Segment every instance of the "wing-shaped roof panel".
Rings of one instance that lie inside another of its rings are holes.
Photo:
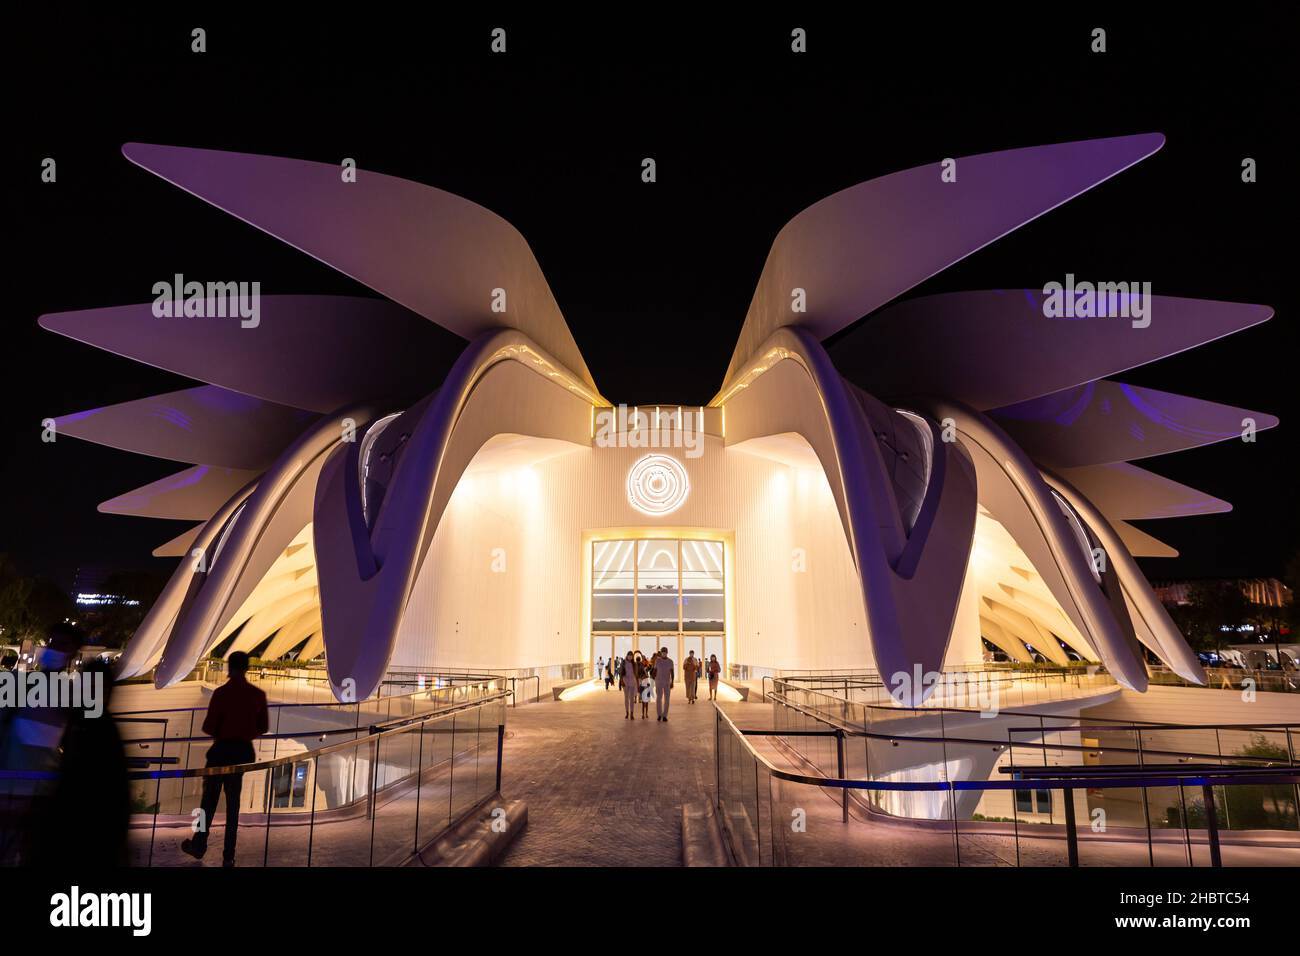
[[[190,463],[260,471],[269,465],[315,418],[312,413],[261,400],[214,386],[201,386],[58,417],[54,422],[57,433],[149,456]]]
[[[1231,510],[1230,503],[1130,464],[1120,462],[1102,465],[1061,469],[1059,475],[1072,485],[1110,520],[1148,519],[1191,516],[1227,512]]]
[[[381,173],[357,169],[353,178],[344,177],[341,165],[242,153],[128,142],[122,149],[127,159],[205,201],[278,238],[466,339],[493,328],[515,328],[529,336],[594,389],[592,378],[530,247],[516,228],[495,213],[452,193]],[[493,291],[505,290],[504,307]]]
[[[1258,431],[1275,427],[1279,420],[1272,415],[1103,379],[995,410],[991,416],[1037,461],[1054,469],[1143,459],[1242,436],[1248,422]]]
[[[727,374],[727,384],[773,331],[784,325],[801,325],[823,340],[977,250],[1073,198],[1156,152],[1164,143],[1163,134],[1151,133],[983,153],[903,170],[844,189],[812,205],[793,218],[778,234],[765,264]],[[792,291],[798,287],[806,292],[806,311],[792,312]]]
[[[197,465],[125,493],[100,504],[98,510],[104,513],[182,520],[206,521],[237,492],[257,476],[258,472],[201,465]]]
[[[979,410],[998,409],[1091,382],[1172,355],[1264,322],[1274,314],[1269,306],[1211,301],[1156,295],[1151,297],[1149,326],[1140,329],[1124,318],[1048,318],[1042,290],[988,290],[938,294],[892,305],[835,343],[831,355],[845,376],[880,396],[939,395],[950,397]]]
[[[136,361],[274,403],[326,414],[366,398],[423,395],[438,383],[459,350],[446,347],[458,341],[400,306],[383,300],[358,297],[313,295],[262,295],[257,326],[245,328],[237,318],[158,318],[151,303],[48,314],[38,320],[43,328]]]

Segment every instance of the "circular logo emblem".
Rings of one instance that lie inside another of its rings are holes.
[[[672,513],[684,503],[689,493],[689,482],[686,472],[680,463],[671,457],[651,454],[638,460],[628,474],[627,491],[630,504],[645,514],[657,516]]]

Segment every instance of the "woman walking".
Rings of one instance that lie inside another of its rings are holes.
[[[709,700],[717,700],[717,690],[720,671],[720,665],[715,655],[711,655],[706,670],[708,678],[709,690]]]
[[[636,675],[637,667],[632,653],[630,650],[622,664],[620,681],[625,697],[625,719],[634,719],[636,702],[639,695],[639,687]]]
[[[654,680],[651,674],[651,667],[644,663],[638,668],[642,719],[648,719],[648,708],[654,697]]]

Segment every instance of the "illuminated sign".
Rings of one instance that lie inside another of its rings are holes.
[[[651,454],[639,459],[630,470],[627,479],[627,491],[629,502],[633,507],[645,514],[653,516],[666,515],[678,509],[685,501],[689,493],[689,481],[685,470],[679,462],[668,456]]]

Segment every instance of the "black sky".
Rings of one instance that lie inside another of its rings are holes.
[[[39,442],[40,419],[191,384],[37,329],[40,313],[148,301],[153,282],[173,275],[261,277],[263,293],[374,293],[127,163],[120,144],[141,141],[340,161],[434,185],[476,200],[511,221],[530,241],[602,392],[614,402],[706,403],[718,387],[772,238],[790,217],[825,195],[865,179],[951,155],[1154,130],[1169,138],[1158,155],[907,293],[1040,286],[1067,273],[1151,281],[1156,293],[1272,304],[1278,315],[1267,325],[1124,375],[1126,381],[1275,413],[1284,423],[1251,446],[1231,441],[1141,464],[1235,503],[1232,514],[1142,524],[1183,552],[1178,560],[1144,562],[1150,577],[1277,574],[1300,543],[1293,489],[1296,355],[1293,221],[1295,48],[1289,26],[1262,13],[1190,23],[1119,16],[960,18],[930,10],[910,23],[805,13],[802,5],[742,22],[636,7],[609,18],[526,19],[515,15],[365,20],[367,7],[276,19],[121,12],[11,19],[4,68],[14,136],[5,152],[10,303],[5,340],[6,431],[0,549],[66,585],[79,563],[167,568],[147,553],[187,524],[98,515],[94,504],[181,467],[75,441]],[[490,55],[487,34],[497,24],[508,28],[508,54]],[[1244,186],[1238,173],[1243,156],[1257,159],[1260,182]],[[789,53],[789,30],[808,29],[809,53]],[[1091,27],[1108,29],[1108,53],[1089,53]],[[189,52],[191,27],[206,27],[209,53]],[[57,158],[58,184],[39,182],[41,159]],[[658,183],[640,182],[642,157],[657,159]]]

